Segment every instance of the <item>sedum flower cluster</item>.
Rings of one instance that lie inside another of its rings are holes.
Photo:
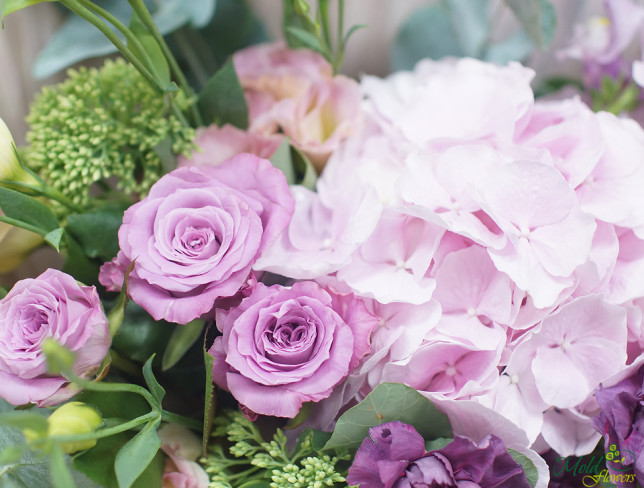
[[[345,477],[336,463],[347,459],[318,453],[313,446],[313,434],[310,430],[301,435],[294,452],[291,454],[287,448],[287,438],[282,430],[278,428],[271,441],[265,441],[259,431],[257,425],[239,412],[227,411],[215,418],[215,427],[213,431],[213,438],[226,438],[232,445],[227,449],[220,444],[211,446],[209,456],[201,461],[210,477],[209,488],[232,488],[253,480],[263,480],[272,488],[317,488],[339,486],[335,483],[345,483]],[[232,455],[227,457],[226,450]]]
[[[49,184],[69,197],[76,205],[88,204],[91,185],[113,177],[118,178],[118,188],[126,194],[146,194],[150,187],[165,172],[162,157],[170,148],[173,154],[191,155],[195,131],[186,125],[172,111],[171,103],[175,103],[180,110],[190,102],[180,95],[171,102],[154,91],[136,69],[122,60],[108,60],[102,68],[68,70],[68,79],[58,85],[44,88],[33,104],[27,120],[31,131],[26,135],[30,146],[28,157],[31,165]]]

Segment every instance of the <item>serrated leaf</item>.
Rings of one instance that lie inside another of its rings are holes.
[[[203,320],[196,319],[184,325],[178,325],[174,330],[163,355],[162,362],[162,370],[165,371],[175,366],[198,339],[200,336],[204,326]]]
[[[534,488],[538,480],[538,472],[536,467],[530,459],[521,453],[512,449],[508,449],[508,452],[516,462],[522,466],[527,478],[531,488]]]
[[[228,123],[242,129],[246,129],[248,125],[248,109],[244,93],[236,73],[231,59],[209,79],[199,96],[198,107],[207,125],[216,122],[219,126]]]
[[[49,457],[50,465],[50,472],[52,484],[54,488],[74,488],[76,487],[69,469],[66,463],[65,456],[60,446],[54,445],[51,450]]]
[[[47,1],[55,1],[53,0],[2,0],[0,3],[0,9],[2,24],[2,28],[4,28],[4,18],[8,15],[12,13],[27,7],[40,3]]]
[[[52,211],[44,204],[40,201],[16,191],[4,187],[0,187],[0,208],[5,216],[30,225],[38,229],[43,236],[49,232],[58,228],[58,222]]]
[[[44,236],[44,240],[47,242],[58,251],[60,251],[60,243],[62,238],[64,234],[64,228],[58,228],[51,231]]]
[[[205,392],[204,421],[202,443],[203,452],[207,454],[209,440],[216,408],[216,400],[215,389],[213,381],[213,375],[212,371],[214,362],[214,358],[209,354],[204,343],[204,348],[203,352],[204,356],[204,361],[206,373]]]
[[[161,403],[166,393],[164,388],[159,384],[154,375],[152,368],[152,363],[154,358],[153,354],[146,362],[143,367],[143,372],[144,378],[149,389],[155,399],[157,400],[159,409],[161,407]]]
[[[554,35],[556,24],[556,11],[550,0],[504,0],[506,4],[512,11],[536,46],[542,49],[546,49],[549,45]]]
[[[338,420],[331,438],[324,446],[324,450],[337,449],[356,450],[368,435],[369,428],[384,423],[398,420],[415,427],[426,441],[432,439],[453,437],[448,417],[437,409],[432,402],[414,389],[404,385],[395,383],[383,383],[375,388],[364,400],[344,413]]]
[[[115,458],[114,468],[119,488],[130,488],[153,460],[157,453],[161,445],[161,441],[158,436],[156,431],[161,419],[147,423],[140,432],[139,432],[119,450]]]

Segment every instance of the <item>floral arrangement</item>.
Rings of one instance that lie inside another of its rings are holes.
[[[311,488],[350,486],[365,488],[458,487],[462,488],[639,487],[644,483],[644,131],[638,119],[644,75],[641,61],[629,46],[644,32],[644,7],[631,0],[606,0],[602,16],[583,21],[558,57],[583,68],[580,78],[535,80],[535,71],[521,63],[534,49],[546,49],[556,28],[555,8],[548,0],[503,1],[498,7],[518,20],[519,30],[500,40],[487,12],[491,4],[448,0],[423,8],[404,24],[393,50],[397,70],[385,78],[365,74],[359,81],[339,74],[348,40],[360,26],[344,29],[344,2],[284,0],[284,41],[265,42],[250,35],[218,54],[221,66],[204,77],[199,49],[181,49],[168,34],[187,25],[193,34],[234,21],[262,28],[242,1],[165,2],[60,0],[83,35],[97,36],[120,54],[98,67],[69,69],[66,81],[43,89],[31,106],[26,146],[17,148],[6,125],[0,122],[0,271],[10,271],[38,247],[53,247],[63,263],[4,288],[0,306],[0,486],[37,487]],[[41,69],[58,69],[80,60],[61,48]],[[2,0],[3,17],[40,1]],[[63,27],[51,45],[70,34]]]

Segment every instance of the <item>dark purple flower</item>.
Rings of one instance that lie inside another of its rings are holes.
[[[594,393],[601,410],[600,415],[593,420],[594,427],[604,436],[605,448],[607,455],[607,466],[611,474],[615,475],[634,474],[639,484],[644,484],[644,457],[642,453],[644,449],[644,366],[640,366],[636,373],[609,387],[601,387]],[[623,488],[636,486],[636,482],[629,477],[615,477],[617,486]],[[619,481],[619,479],[628,479],[628,481]]]
[[[347,478],[347,483],[365,488],[530,488],[524,470],[509,454],[502,440],[494,435],[488,435],[478,446],[466,437],[456,436],[454,440],[442,449],[426,452],[423,438],[412,426],[396,421],[372,427],[369,431],[369,437],[364,440],[357,452]]]

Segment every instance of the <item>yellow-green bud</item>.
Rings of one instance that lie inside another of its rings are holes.
[[[25,183],[32,183],[35,181],[32,176],[27,173],[21,166],[17,158],[14,140],[9,129],[3,120],[0,117],[0,179],[8,180]]]
[[[48,418],[48,434],[50,437],[55,436],[64,436],[87,433],[93,432],[102,422],[102,418],[99,412],[91,406],[80,402],[69,402],[56,409]],[[64,453],[69,454],[94,447],[97,444],[95,438],[90,440],[71,442],[65,442],[61,443],[61,447]]]

